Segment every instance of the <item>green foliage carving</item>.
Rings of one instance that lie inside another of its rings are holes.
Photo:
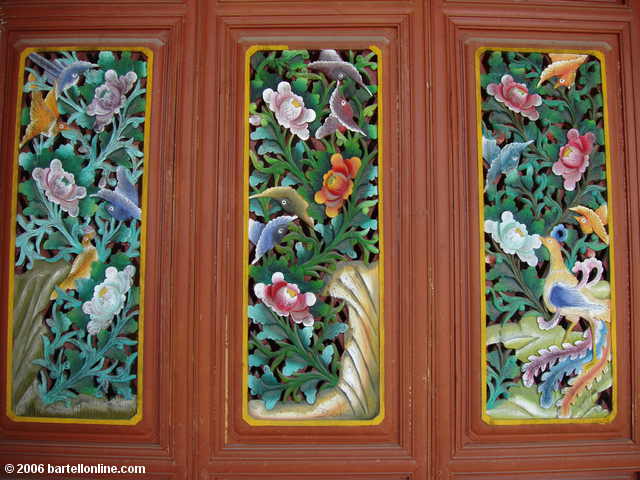
[[[147,57],[142,51],[63,51],[32,53],[27,57],[24,75],[21,141],[19,158],[15,253],[15,286],[26,282],[37,288],[39,311],[29,313],[27,299],[15,288],[14,326],[20,325],[20,335],[14,337],[13,352],[22,352],[30,341],[39,347],[30,354],[27,365],[16,365],[19,358],[14,355],[14,381],[20,377],[20,388],[13,391],[14,410],[19,415],[76,417],[84,412],[91,418],[130,418],[136,411],[140,293],[141,204],[144,163],[144,126],[147,100]],[[38,122],[50,120],[66,128],[37,129]],[[83,66],[74,77],[63,77],[65,70]],[[47,106],[45,113],[37,108],[39,97]],[[51,76],[62,69],[57,79]],[[33,279],[44,278],[37,285]]]
[[[377,57],[373,51],[335,51],[278,50],[254,52],[250,59],[249,214],[249,316],[249,398],[262,400],[266,409],[271,410],[280,402],[315,404],[319,391],[336,386],[339,379],[348,315],[343,302],[331,297],[327,289],[331,276],[341,262],[359,261],[369,265],[379,258],[378,201]],[[358,73],[338,76],[328,70],[317,67],[319,59],[332,54],[334,63],[349,64],[348,71]],[[292,310],[276,302],[283,290],[296,295],[298,305]],[[283,235],[271,238],[270,225],[283,221]],[[331,99],[344,98],[340,112],[330,106]],[[251,229],[257,225],[265,229],[253,239]],[[330,129],[331,118],[336,121]]]
[[[600,58],[589,54],[549,53],[486,50],[480,53],[480,71],[482,150],[484,172],[483,215],[485,268],[486,414],[494,421],[570,418],[605,418],[612,410],[611,365],[606,355],[611,345],[610,291],[607,279],[610,275],[607,199],[605,125]],[[576,298],[587,298],[589,307],[576,307]]]

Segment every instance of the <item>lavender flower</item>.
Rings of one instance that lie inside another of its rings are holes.
[[[87,114],[91,116],[95,116],[96,120],[93,128],[97,132],[102,132],[105,126],[112,121],[113,117],[121,108],[126,100],[126,93],[128,93],[137,79],[136,72],[130,71],[125,75],[119,77],[114,70],[108,70],[105,74],[105,83],[97,88],[96,88],[93,101],[87,106]]]

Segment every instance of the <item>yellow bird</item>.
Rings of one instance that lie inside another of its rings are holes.
[[[581,215],[575,217],[578,222],[582,232],[586,234],[595,233],[605,244],[609,245],[609,236],[606,229],[608,213],[607,204],[605,203],[594,211],[584,206],[578,206],[569,209]]]
[[[57,286],[61,289],[64,290],[76,289],[76,280],[84,278],[89,278],[91,274],[91,264],[96,261],[98,257],[96,248],[91,242],[95,235],[95,230],[91,229],[82,237],[82,243],[84,250],[75,258],[70,271],[66,278]],[[57,299],[57,293],[55,288],[50,297],[51,301]]]
[[[250,199],[261,198],[270,198],[277,202],[285,212],[296,215],[311,227],[313,228],[314,222],[308,213],[309,204],[301,195],[292,188],[288,186],[281,186],[277,187],[271,187],[260,193],[249,197]]]
[[[574,85],[576,76],[577,70],[587,59],[589,55],[567,54],[549,54],[552,63],[544,69],[536,87],[540,87],[543,82],[553,77],[559,77],[554,86],[556,88],[563,86],[570,88]]]
[[[560,244],[553,237],[542,237],[542,243],[550,253],[550,269],[544,281],[543,300],[546,306],[554,315],[550,325],[555,325],[562,315],[572,324],[567,333],[574,329],[581,317],[589,322],[592,342],[593,362],[596,362],[596,320],[610,322],[610,303],[608,289],[608,282],[600,282],[592,281],[587,284],[584,272],[581,283],[568,269],[563,260]]]
[[[30,116],[30,120],[20,144],[21,147],[33,138],[41,134],[47,137],[54,137],[62,131],[73,129],[65,123],[59,120],[60,115],[57,104],[57,99],[56,88],[51,88],[43,101],[41,90],[34,89],[31,94]],[[29,74],[29,81],[34,83],[35,79],[33,74]]]

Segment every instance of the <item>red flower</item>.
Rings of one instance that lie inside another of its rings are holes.
[[[302,323],[306,326],[313,326],[314,320],[308,308],[316,303],[316,296],[311,292],[301,293],[297,285],[285,281],[283,273],[279,272],[275,272],[272,276],[272,285],[266,285],[262,283],[255,284],[254,291],[257,297],[261,300],[276,313],[281,316],[291,316],[295,323]]]
[[[536,94],[530,94],[525,84],[515,82],[510,75],[505,74],[501,79],[501,84],[490,83],[486,89],[488,93],[496,98],[496,100],[504,104],[511,110],[535,121],[540,117],[535,107],[542,105],[542,99],[540,95]]]
[[[589,132],[581,136],[577,129],[570,129],[567,134],[568,143],[561,147],[558,160],[552,165],[552,171],[557,175],[563,176],[564,180],[564,188],[569,191],[573,191],[577,182],[578,182],[589,164],[589,154],[592,152],[595,139],[594,133]]]
[[[326,215],[330,217],[335,217],[338,213],[345,201],[351,194],[353,190],[353,180],[361,164],[360,158],[354,157],[344,160],[340,154],[336,153],[331,158],[332,167],[323,177],[323,185],[320,191],[316,193],[314,199],[319,204],[326,204]]]

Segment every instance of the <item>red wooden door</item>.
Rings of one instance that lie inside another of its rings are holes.
[[[635,479],[640,471],[638,374],[640,370],[637,287],[640,273],[634,258],[640,235],[637,153],[640,104],[633,84],[639,73],[640,5],[630,0],[536,0],[525,4],[515,0],[352,1],[144,0],[115,2],[7,0],[0,3],[0,106],[2,121],[0,196],[5,213],[11,209],[20,56],[25,48],[144,48],[153,55],[150,128],[145,146],[147,180],[143,368],[141,419],[131,424],[54,423],[16,420],[7,414],[8,397],[3,395],[0,423],[0,455],[3,465],[141,465],[147,472],[130,478],[239,480],[300,478],[389,480],[412,479]],[[377,77],[383,87],[377,100],[384,106],[378,134],[382,155],[384,240],[383,416],[371,424],[250,424],[242,413],[248,397],[243,385],[244,225],[245,92],[247,52],[254,46],[285,46],[289,49],[355,51],[376,47],[383,66]],[[605,423],[493,425],[483,421],[483,288],[480,284],[478,237],[480,233],[477,110],[476,52],[482,48],[547,51],[599,51],[606,65],[611,195],[615,206],[616,413]],[[10,267],[3,259],[0,279],[2,306],[2,359],[8,358],[9,287]],[[8,258],[14,224],[4,214],[0,234],[4,260]],[[47,473],[28,477],[5,471],[1,478],[59,478]],[[8,384],[7,369],[1,368],[1,383]]]

